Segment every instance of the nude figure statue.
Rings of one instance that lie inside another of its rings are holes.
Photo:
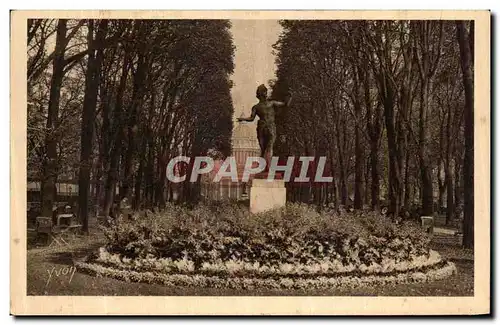
[[[286,107],[290,105],[292,97],[289,95],[286,101],[282,102],[274,100],[269,100],[267,97],[267,88],[263,84],[257,87],[256,96],[260,102],[252,107],[251,116],[246,118],[238,118],[238,122],[246,121],[250,122],[254,121],[255,117],[259,117],[257,128],[257,135],[261,153],[261,157],[265,158],[268,163],[273,155],[273,148],[276,138],[275,111],[277,108]]]

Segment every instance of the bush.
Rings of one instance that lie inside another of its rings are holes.
[[[202,205],[191,208],[170,205],[161,214],[141,213],[133,220],[118,220],[104,230],[107,240],[106,251],[128,258],[144,258],[151,255],[157,258],[167,258],[173,261],[187,260],[193,262],[195,268],[200,268],[204,262],[214,263],[220,261],[239,261],[264,265],[321,263],[325,261],[338,261],[344,265],[364,265],[381,264],[389,259],[396,263],[429,254],[429,238],[417,225],[407,222],[397,226],[390,219],[372,212],[345,213],[319,212],[306,205],[290,204],[284,208],[255,215],[250,214],[247,208],[236,205],[224,204]]]

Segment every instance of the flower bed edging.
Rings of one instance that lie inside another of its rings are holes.
[[[96,264],[80,261],[75,263],[77,268],[90,274],[113,278],[129,282],[134,282],[157,283],[170,286],[188,286],[241,289],[267,288],[272,289],[303,289],[349,287],[357,287],[361,286],[395,284],[421,282],[428,282],[446,278],[457,272],[455,264],[448,261],[442,266],[434,269],[430,269],[425,272],[409,272],[390,275],[342,276],[330,277],[320,276],[316,278],[293,278],[285,276],[277,279],[267,278],[229,277],[211,276],[207,276],[200,274],[168,274],[157,272],[139,272],[131,270],[121,270]]]
[[[142,258],[131,259],[114,253],[107,252],[105,248],[101,247],[96,258],[88,261],[107,267],[123,270],[142,272],[149,271],[170,274],[202,274],[208,276],[220,276],[225,277],[229,276],[252,277],[279,277],[283,276],[305,278],[323,276],[327,277],[349,275],[363,276],[368,275],[393,275],[398,273],[415,272],[424,272],[430,268],[445,264],[440,255],[431,249],[428,255],[417,256],[407,261],[384,260],[382,264],[373,264],[369,266],[363,265],[344,265],[338,260],[326,259],[305,264],[293,263],[275,263],[268,265],[262,265],[257,262],[252,263],[243,261],[233,260],[224,261],[220,260],[204,262],[196,268],[194,263],[188,259],[174,260],[167,258],[157,258],[153,256]]]

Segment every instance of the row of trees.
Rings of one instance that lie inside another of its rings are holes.
[[[365,204],[379,210],[381,197],[387,197],[389,211],[394,217],[410,211],[415,206],[421,207],[419,215],[432,215],[436,207],[435,192],[437,192],[437,208],[443,207],[446,196],[446,217],[448,223],[453,219],[462,201],[464,208],[464,243],[468,248],[473,246],[473,84],[474,26],[472,22],[456,21],[280,21],[284,31],[274,47],[277,55],[277,79],[273,81],[273,98],[283,98],[290,88],[294,94],[294,105],[280,113],[278,129],[279,139],[274,150],[281,155],[328,156],[334,181],[330,186],[290,188],[292,199],[347,205],[352,191],[354,209],[361,209]]]
[[[79,212],[84,231],[88,231],[89,189],[92,182],[96,184],[96,196],[104,214],[108,215],[115,199],[115,189],[119,183],[119,199],[130,198],[134,206],[162,206],[169,197],[171,188],[166,187],[166,165],[171,158],[180,154],[189,156],[204,155],[211,153],[225,155],[230,153],[233,108],[230,93],[234,51],[229,22],[225,20],[94,20],[36,19],[28,21],[28,170],[41,180],[42,214],[50,217],[55,199],[55,185],[59,176],[66,171],[78,170]],[[184,188],[185,195],[191,188]]]
[[[354,208],[359,209],[366,205],[378,210],[381,197],[388,197],[389,212],[396,216],[416,205],[421,206],[421,214],[433,214],[436,191],[438,208],[446,201],[448,222],[454,218],[456,207],[464,206],[464,244],[469,247],[473,244],[473,93],[474,26],[471,22],[433,21],[282,21],[283,32],[275,47],[277,54],[277,78],[273,83],[273,96],[280,100],[292,88],[295,102],[278,116],[278,137],[275,152],[281,155],[327,156],[335,180],[330,186],[290,189],[291,199],[347,205],[352,191]],[[109,214],[119,184],[119,198],[131,198],[134,206],[162,206],[170,197],[171,185],[166,180],[166,163],[179,154],[190,156],[211,154],[224,156],[229,154],[233,109],[230,94],[234,49],[227,20],[64,20],[36,19],[28,21],[28,167],[42,183],[42,214],[49,217],[55,198],[55,183],[65,171],[78,170],[79,212],[87,231],[91,181],[96,184],[96,195],[105,215]],[[195,197],[197,186],[186,182],[180,194],[187,198]]]

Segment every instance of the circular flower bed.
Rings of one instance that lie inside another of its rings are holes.
[[[283,209],[255,215],[248,214],[247,209],[232,205],[200,206],[190,209],[174,206],[159,214],[146,213],[134,220],[120,220],[105,229],[107,245],[85,260],[77,263],[77,267],[92,273],[124,280],[166,284],[242,288],[264,287],[271,288],[302,288],[350,286],[429,281],[444,278],[456,272],[454,264],[442,259],[438,253],[429,249],[429,238],[418,226],[408,223],[396,225],[384,217],[370,212],[351,214],[341,214],[330,211],[318,212],[305,205],[290,205]]]

